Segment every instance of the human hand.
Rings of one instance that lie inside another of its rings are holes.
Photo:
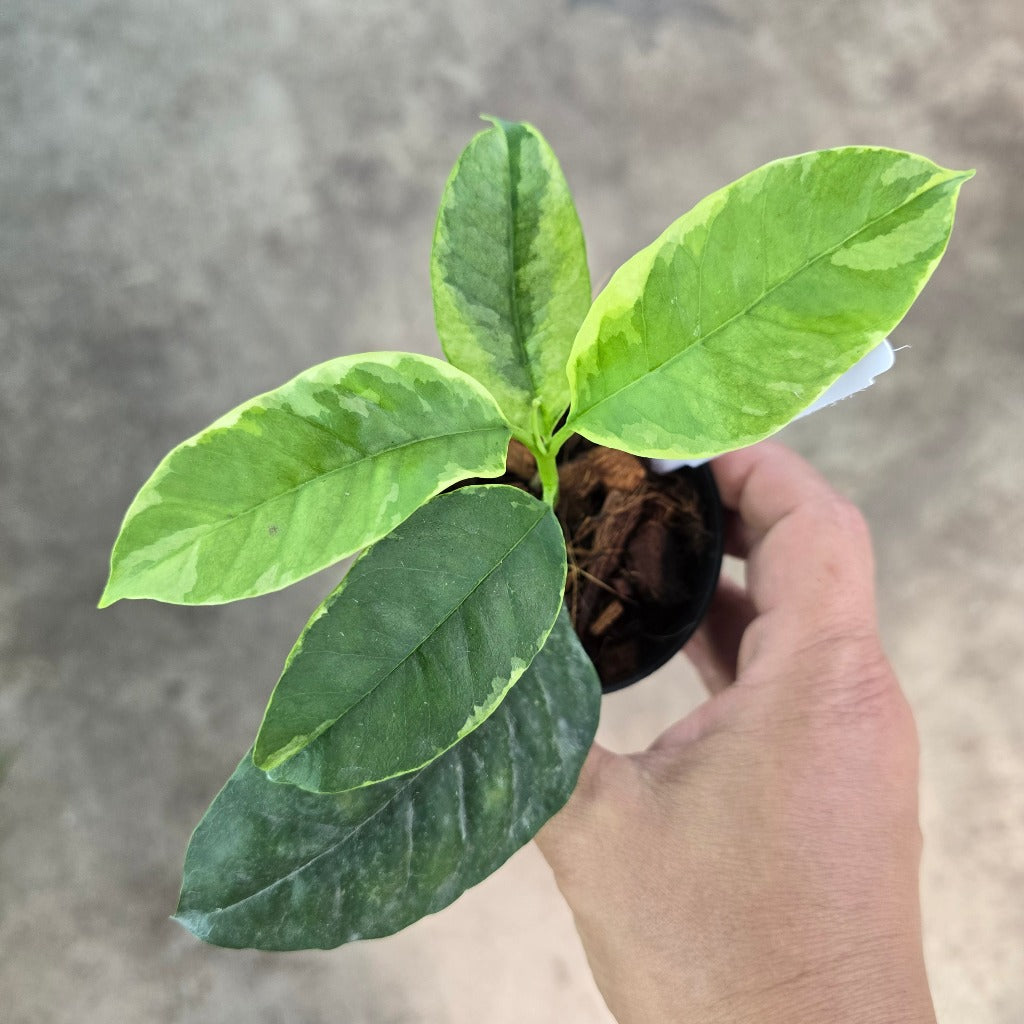
[[[746,589],[723,579],[707,619],[686,650],[713,696],[640,753],[620,756],[595,745],[569,804],[536,837],[572,910],[598,986],[619,1022],[710,1024],[935,1022],[922,954],[919,899],[918,748],[913,717],[879,643],[874,602],[872,550],[865,522],[806,462],[779,445],[766,443],[716,459],[714,469],[724,505],[733,512],[727,551],[746,559]]]

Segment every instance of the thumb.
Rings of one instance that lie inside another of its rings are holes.
[[[584,761],[577,784],[565,805],[536,833],[535,842],[554,873],[560,888],[569,876],[586,858],[582,856],[597,838],[609,815],[613,813],[621,776],[628,770],[628,758],[610,751],[596,742]]]

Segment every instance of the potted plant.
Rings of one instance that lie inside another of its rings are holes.
[[[169,453],[133,501],[116,542],[101,607],[125,597],[209,605],[264,594],[361,552],[343,580],[315,612],[288,656],[254,743],[198,825],[188,849],[177,919],[206,941],[233,947],[311,949],[391,933],[446,905],[497,868],[566,802],[596,730],[601,690],[596,658],[610,687],[643,670],[644,643],[605,657],[652,607],[665,615],[648,633],[681,640],[713,587],[721,552],[708,473],[658,477],[642,459],[703,460],[778,431],[898,324],[945,251],[959,187],[969,177],[908,153],[862,146],[827,150],[772,162],[706,198],[619,269],[593,301],[581,229],[565,179],[549,146],[532,126],[495,119],[463,151],[445,187],[433,245],[431,269],[437,327],[448,362],[409,353],[382,352],[332,359],[235,409]]]

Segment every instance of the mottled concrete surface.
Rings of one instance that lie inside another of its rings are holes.
[[[189,831],[249,741],[286,649],[334,574],[240,606],[188,610],[132,601],[96,612],[109,547],[129,498],[167,449],[237,402],[335,354],[399,347],[436,354],[426,265],[436,204],[449,167],[483,111],[534,120],[555,144],[576,194],[597,281],[703,194],[770,158],[825,145],[865,141],[919,150],[952,167],[975,166],[947,259],[898,333],[899,367],[868,394],[790,430],[788,438],[866,509],[877,538],[885,637],[917,713],[923,738],[924,888],[928,962],[942,1020],[1018,1024],[1024,1017],[1024,761],[1022,503],[1024,263],[1024,10],[1017,0],[870,2],[863,0],[578,0],[574,2],[251,0],[5,0],[0,13],[0,1015],[9,1024],[112,1022],[578,1022],[607,1020],[545,866],[530,848],[451,909],[393,939],[330,952],[276,956],[205,948],[169,920]],[[606,705],[605,739],[619,748],[643,743],[700,696],[682,661]]]

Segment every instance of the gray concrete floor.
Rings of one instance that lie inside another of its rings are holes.
[[[952,247],[929,289],[895,335],[899,366],[868,394],[790,430],[787,437],[865,508],[877,538],[884,635],[919,719],[923,742],[924,898],[928,963],[942,1020],[1018,1024],[1024,1017],[1024,761],[1022,503],[1024,264],[1024,10],[1018,2],[818,0],[519,0],[515,3],[271,0],[5,0],[0,11],[0,1016],[11,1024],[111,1022],[575,1022],[607,1020],[545,866],[530,848],[454,907],[392,939],[324,953],[279,956],[206,948],[169,921],[188,833],[252,736],[284,653],[334,573],[241,606],[192,610],[131,601],[96,612],[109,548],[128,500],[167,449],[239,401],[333,355],[393,347],[436,353],[426,264],[436,205],[447,171],[482,111],[535,121],[553,142],[576,194],[597,281],[705,193],[772,157],[853,141],[909,148],[979,174],[965,189]],[[643,743],[700,697],[683,661],[606,704],[604,739],[621,748]]]

